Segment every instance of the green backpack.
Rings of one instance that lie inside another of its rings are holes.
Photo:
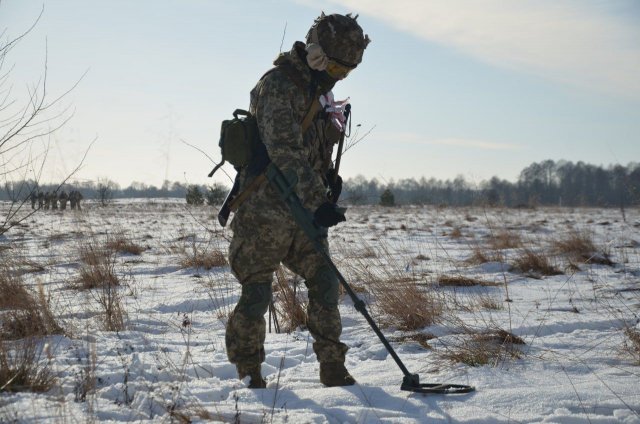
[[[240,109],[236,109],[233,113],[233,119],[223,121],[221,127],[220,139],[218,144],[221,150],[222,156],[222,161],[207,175],[210,177],[227,161],[237,168],[239,168],[249,165],[253,155],[260,147],[261,141],[259,135],[256,118],[250,112]]]

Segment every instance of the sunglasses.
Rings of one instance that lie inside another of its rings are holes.
[[[325,70],[329,75],[331,77],[338,80],[341,80],[347,77],[351,71],[355,69],[357,65],[351,65],[337,59],[329,57],[327,65]]]

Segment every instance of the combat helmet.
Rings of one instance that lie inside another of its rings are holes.
[[[357,67],[361,62],[364,51],[370,42],[368,35],[364,34],[363,30],[357,22],[358,14],[354,17],[350,14],[345,15],[335,14],[327,15],[323,13],[314,22],[306,37],[307,62],[311,68],[320,71],[327,71],[333,78],[342,79],[347,76],[349,72]]]

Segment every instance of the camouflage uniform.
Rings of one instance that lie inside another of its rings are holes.
[[[40,190],[37,195],[38,203],[38,207],[39,209],[43,208],[44,204],[44,195]]]
[[[64,190],[60,193],[59,197],[60,203],[60,209],[62,210],[66,210],[66,205],[68,200],[68,196],[66,192]]]
[[[236,364],[241,375],[243,370],[258,366],[264,361],[265,315],[271,298],[272,275],[280,263],[303,277],[308,288],[309,302],[307,313],[307,325],[315,341],[313,347],[319,362],[344,362],[347,346],[339,340],[342,329],[338,305],[338,281],[301,229],[295,223],[288,208],[270,184],[264,184],[240,206],[231,224],[233,235],[229,251],[229,261],[233,272],[242,286],[242,295],[228,322],[226,336],[227,355],[230,361]],[[287,177],[297,179],[296,192],[307,209],[314,211],[327,200],[327,190],[323,178],[330,166],[333,147],[339,135],[321,112],[303,136],[300,124],[311,103],[314,90],[301,90],[300,87],[312,87],[312,72],[304,61],[304,43],[296,42],[290,52],[282,54],[274,62],[277,68],[263,77],[251,92],[251,112],[256,116],[260,134],[271,160]],[[255,177],[244,170],[240,174],[241,190]],[[293,69],[296,78],[290,77]]]

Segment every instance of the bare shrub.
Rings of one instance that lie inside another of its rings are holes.
[[[476,297],[473,302],[473,306],[475,306],[478,308],[490,310],[500,310],[504,309],[504,307],[501,300],[495,297],[488,294],[481,294]]]
[[[47,358],[43,358],[44,350],[40,345],[35,338],[27,338],[22,340],[13,342],[4,341],[0,340],[0,392],[18,392],[23,391],[42,392],[46,392],[53,386],[55,379],[50,367],[50,362]]]
[[[104,315],[103,326],[106,331],[121,331],[125,329],[126,313],[122,300],[122,295],[117,285],[108,280],[104,280],[98,291],[94,295],[95,299],[101,307]]]
[[[299,327],[306,327],[306,314],[307,302],[299,291],[295,289],[296,282],[295,278],[288,278],[281,265],[276,272],[276,285],[275,298],[276,312],[282,318],[279,322],[281,330],[288,333]]]
[[[593,233],[586,230],[581,231],[573,229],[563,238],[555,240],[554,247],[557,253],[565,254],[573,261],[595,264],[610,265],[614,264],[611,260],[608,252],[596,246],[593,240]]]
[[[461,287],[484,286],[499,286],[500,284],[495,283],[470,277],[460,275],[456,276],[450,276],[442,275],[438,277],[437,281],[440,286],[449,287]]]
[[[493,366],[497,366],[511,360],[522,358],[524,354],[519,347],[526,344],[523,339],[513,334],[502,329],[491,329],[480,333],[472,331],[467,332],[454,337],[452,343],[448,343],[443,346],[444,351],[439,355],[444,359],[456,363],[462,363],[473,367],[488,365]]]
[[[562,272],[552,264],[549,257],[542,252],[537,252],[526,247],[514,261],[514,268],[519,271],[533,278],[540,278],[540,276],[549,276],[562,274]]]

